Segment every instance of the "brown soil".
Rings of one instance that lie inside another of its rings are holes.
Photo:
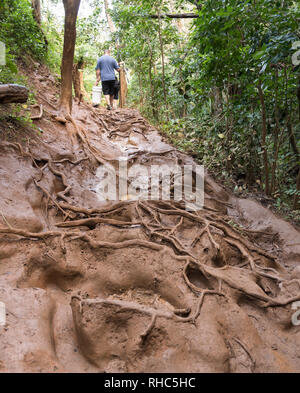
[[[6,304],[7,324],[0,328],[0,372],[291,372],[300,371],[300,327],[292,325],[292,303],[300,299],[300,236],[296,229],[254,201],[234,199],[207,174],[205,184],[205,208],[198,212],[187,212],[181,203],[170,202],[130,201],[100,203],[95,192],[99,180],[96,175],[99,164],[108,162],[116,167],[118,158],[130,156],[130,164],[139,163],[146,165],[176,163],[180,166],[193,163],[193,159],[175,150],[134,110],[127,109],[110,112],[74,102],[73,116],[65,125],[55,121],[58,90],[55,80],[42,65],[29,70],[29,80],[37,93],[38,103],[43,105],[43,117],[33,121],[44,132],[40,135],[33,129],[21,127],[9,120],[0,123],[0,300]],[[33,115],[40,115],[35,107]]]

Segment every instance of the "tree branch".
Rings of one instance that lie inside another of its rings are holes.
[[[164,19],[165,18],[182,19],[192,19],[199,18],[199,16],[198,14],[190,13],[186,13],[184,14],[163,14],[159,16],[160,15],[150,15],[150,18],[154,19],[158,19],[160,18]]]

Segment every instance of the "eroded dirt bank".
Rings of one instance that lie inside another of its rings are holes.
[[[53,120],[58,90],[54,79],[43,66],[31,70],[29,78],[36,90],[39,103],[44,105],[44,117],[35,123],[43,132],[39,137],[36,131],[21,129],[8,129],[9,122],[0,125],[0,300],[6,304],[7,324],[0,328],[0,372],[289,372],[300,371],[300,328],[292,324],[292,303],[300,298],[300,235],[291,225],[279,219],[254,201],[234,199],[207,175],[205,185],[205,209],[198,212],[187,212],[182,203],[145,201],[99,202],[96,192],[99,181],[97,170],[101,163],[108,162],[116,168],[120,157],[128,158],[130,165],[192,164],[193,160],[167,144],[153,127],[146,122],[137,111],[121,110],[110,113],[102,109],[96,110],[85,104],[74,104],[74,120],[62,125]]]

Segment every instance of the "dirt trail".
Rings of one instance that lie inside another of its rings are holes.
[[[21,129],[8,122],[0,124],[0,300],[6,304],[7,322],[0,330],[0,372],[7,372],[300,372],[300,328],[292,325],[292,303],[300,299],[300,233],[289,224],[279,219],[254,201],[236,200],[206,174],[205,183],[205,208],[198,212],[187,212],[182,203],[155,201],[131,201],[130,196],[120,203],[100,202],[96,193],[100,180],[96,173],[100,164],[108,162],[116,168],[120,157],[128,158],[130,165],[137,163],[148,165],[177,164],[181,166],[194,163],[190,157],[175,150],[135,110],[120,110],[110,113],[102,109],[94,109],[87,105],[74,103],[74,117],[64,126],[53,119],[57,102],[58,87],[54,79],[42,65],[26,72],[37,93],[38,102],[44,106],[44,116],[34,123],[43,131],[41,135],[30,129]]]

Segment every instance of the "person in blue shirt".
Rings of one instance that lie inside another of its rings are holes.
[[[97,86],[101,79],[103,93],[105,97],[107,105],[107,110],[112,110],[114,101],[115,91],[115,85],[116,79],[115,70],[120,72],[120,68],[117,62],[114,58],[110,56],[110,51],[111,50],[107,49],[104,55],[99,58],[97,63],[96,70],[96,77],[97,77],[95,86]]]

